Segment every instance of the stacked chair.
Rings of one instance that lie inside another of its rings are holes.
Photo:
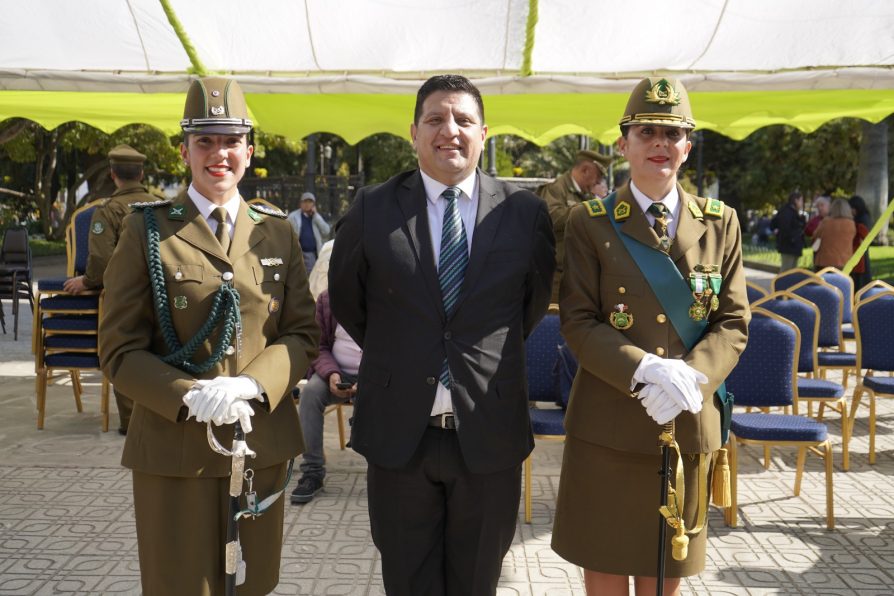
[[[767,290],[755,283],[750,281],[746,281],[746,286],[747,298],[749,303],[753,303],[758,300],[764,297],[768,294]]]
[[[34,304],[32,292],[32,259],[28,231],[24,228],[9,228],[4,235],[3,241],[0,247],[0,297],[12,299],[12,311],[14,318],[14,340],[18,339],[19,303],[20,298],[27,298],[33,314]],[[5,317],[2,308],[0,308],[0,325],[4,334],[6,333]]]
[[[759,410],[768,410],[777,408],[797,410],[797,367],[801,338],[797,327],[789,321],[765,309],[756,307],[749,325],[749,341],[737,365],[726,380],[727,389],[735,395],[735,404]],[[731,505],[725,512],[726,524],[734,528],[737,524],[738,451],[740,445],[754,444],[764,447],[794,447],[798,449],[794,490],[795,497],[799,495],[807,451],[817,454],[824,458],[826,481],[826,529],[834,529],[833,480],[832,452],[826,425],[810,418],[794,414],[757,412],[753,413],[733,412],[729,442],[731,483]]]
[[[65,279],[38,280],[34,311],[33,346],[35,357],[37,404],[38,413],[37,428],[42,430],[45,418],[47,386],[55,372],[64,371],[70,375],[77,411],[83,412],[81,397],[83,390],[80,374],[83,370],[99,371],[98,336],[99,319],[102,308],[102,291],[89,291],[75,296],[64,291],[63,286]],[[99,202],[95,201],[74,212],[67,234],[68,260],[68,277],[84,274],[86,268],[91,217]],[[109,418],[109,380],[102,374],[101,399],[102,428],[104,432],[108,430]]]
[[[843,339],[854,339],[854,333],[852,316],[854,301],[854,286],[852,278],[835,267],[826,267],[817,272],[817,276],[827,283],[839,289],[842,294],[842,331]]]

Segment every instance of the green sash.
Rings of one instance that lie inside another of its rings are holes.
[[[689,307],[693,299],[690,287],[668,254],[643,244],[622,232],[621,224],[614,219],[614,204],[618,193],[614,193],[603,201],[609,219],[622,242],[642,273],[688,351],[692,349],[705,332],[708,324],[707,320],[695,321],[688,316]],[[731,421],[733,394],[726,392],[725,383],[721,383],[715,392],[721,404],[721,435],[722,445],[727,442]]]

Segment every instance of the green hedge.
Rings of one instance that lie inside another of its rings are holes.
[[[66,255],[66,243],[63,241],[52,241],[48,240],[31,238],[29,241],[32,253],[32,257],[38,257],[60,255]]]
[[[781,263],[780,254],[771,246],[761,246],[743,243],[742,250],[746,266],[755,266],[762,269],[771,268],[777,271]],[[894,278],[894,246],[871,246],[869,250],[871,263],[872,278],[890,281]],[[798,266],[808,269],[813,269],[813,257],[811,248],[805,248],[798,262]]]

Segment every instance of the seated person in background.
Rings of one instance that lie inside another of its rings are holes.
[[[329,405],[349,402],[357,392],[356,378],[359,369],[362,352],[360,348],[335,319],[330,308],[329,293],[327,289],[318,296],[316,308],[316,320],[321,332],[318,357],[311,364],[309,381],[301,391],[298,408],[300,421],[305,443],[305,449],[300,466],[301,476],[291,496],[291,504],[302,504],[311,501],[322,488],[325,475],[323,443],[324,412]]]

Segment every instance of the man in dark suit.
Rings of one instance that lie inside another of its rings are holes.
[[[514,536],[520,493],[521,464],[534,447],[528,412],[524,341],[547,310],[555,264],[555,244],[547,206],[534,194],[488,177],[476,168],[487,131],[479,90],[462,76],[444,75],[430,78],[418,91],[411,133],[420,169],[398,175],[379,186],[362,188],[339,226],[330,264],[331,305],[336,318],[363,349],[351,445],[368,460],[368,494],[372,536],[381,553],[385,591],[392,595],[494,595],[504,557]]]

